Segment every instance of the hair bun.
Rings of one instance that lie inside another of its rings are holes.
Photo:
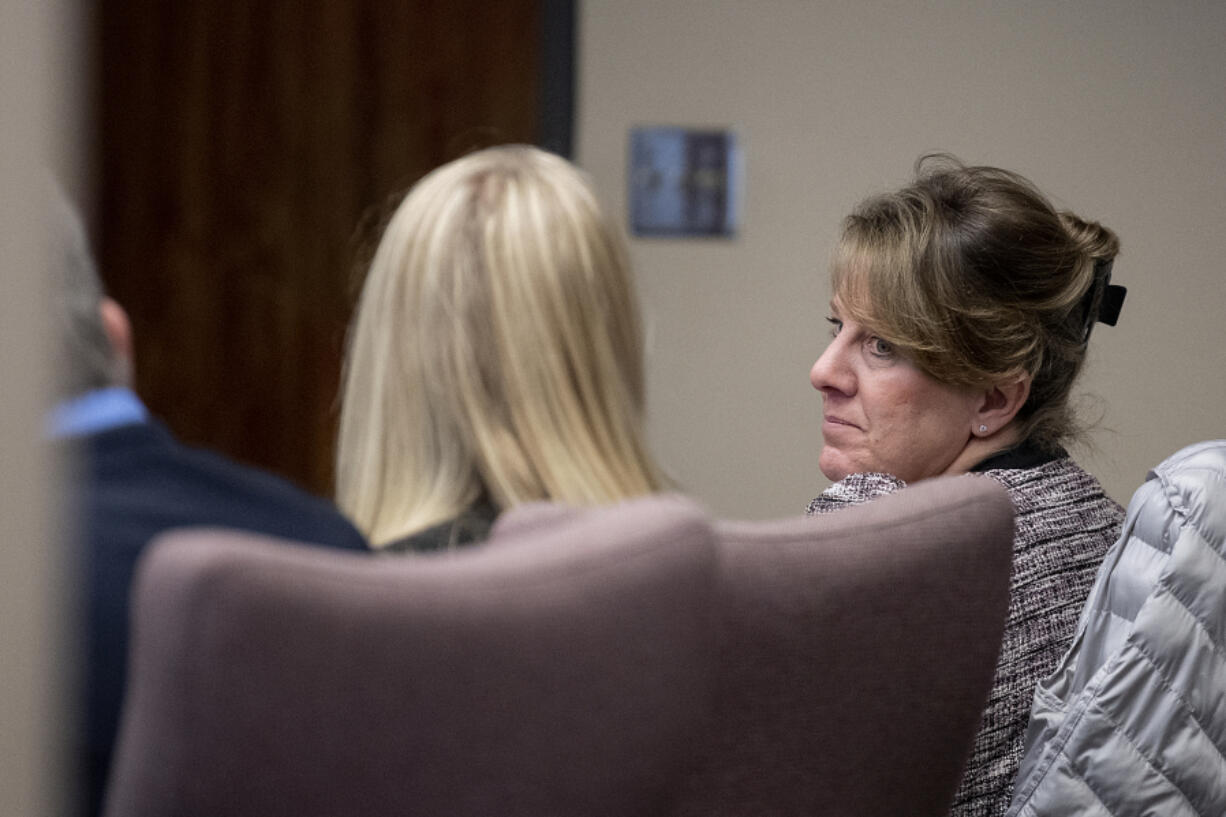
[[[1097,222],[1087,221],[1068,211],[1059,212],[1060,221],[1081,254],[1091,259],[1111,260],[1119,253],[1119,240],[1115,233]]]

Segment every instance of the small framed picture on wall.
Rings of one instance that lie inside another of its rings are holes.
[[[672,127],[636,127],[631,130],[629,153],[629,219],[632,235],[646,237],[734,237],[738,229],[741,179],[741,158],[734,133],[727,130]]]

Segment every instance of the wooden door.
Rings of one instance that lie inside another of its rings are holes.
[[[569,93],[569,51],[554,39],[542,46],[542,31],[558,32],[570,4],[538,0],[220,0],[169,4],[158,0],[99,0],[94,19],[96,74],[93,227],[103,278],[133,319],[138,392],[181,438],[283,474],[316,493],[330,495],[340,359],[364,253],[390,203],[424,172],[475,147],[511,141],[540,142],[543,121],[556,150],[569,135],[569,102],[560,110],[557,99]],[[542,55],[552,55],[556,68],[542,69]],[[542,112],[542,88],[553,106]]]

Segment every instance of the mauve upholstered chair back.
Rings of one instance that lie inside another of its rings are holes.
[[[129,691],[107,803],[110,817],[258,817],[331,815],[645,815],[667,813],[711,709],[715,634],[709,624],[718,564],[711,526],[694,506],[676,498],[648,498],[614,508],[593,510],[559,524],[500,533],[495,544],[434,556],[373,557],[330,552],[224,531],[179,532],[152,548],[137,578]]]
[[[721,522],[715,527],[721,550],[721,576],[715,611],[720,642],[715,711],[700,750],[699,767],[685,782],[677,816],[768,815],[775,817],[946,815],[990,691],[1008,604],[1014,513],[1005,490],[986,478],[968,476],[930,480],[856,508],[824,516],[763,522]]]

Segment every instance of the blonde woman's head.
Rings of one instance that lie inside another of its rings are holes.
[[[383,543],[447,519],[482,497],[500,508],[545,499],[578,504],[604,503],[656,490],[661,482],[643,439],[644,383],[641,326],[623,240],[606,219],[585,177],[564,159],[525,145],[482,150],[438,168],[415,185],[395,211],[375,252],[351,327],[344,375],[337,467],[337,500],[374,542]]]

